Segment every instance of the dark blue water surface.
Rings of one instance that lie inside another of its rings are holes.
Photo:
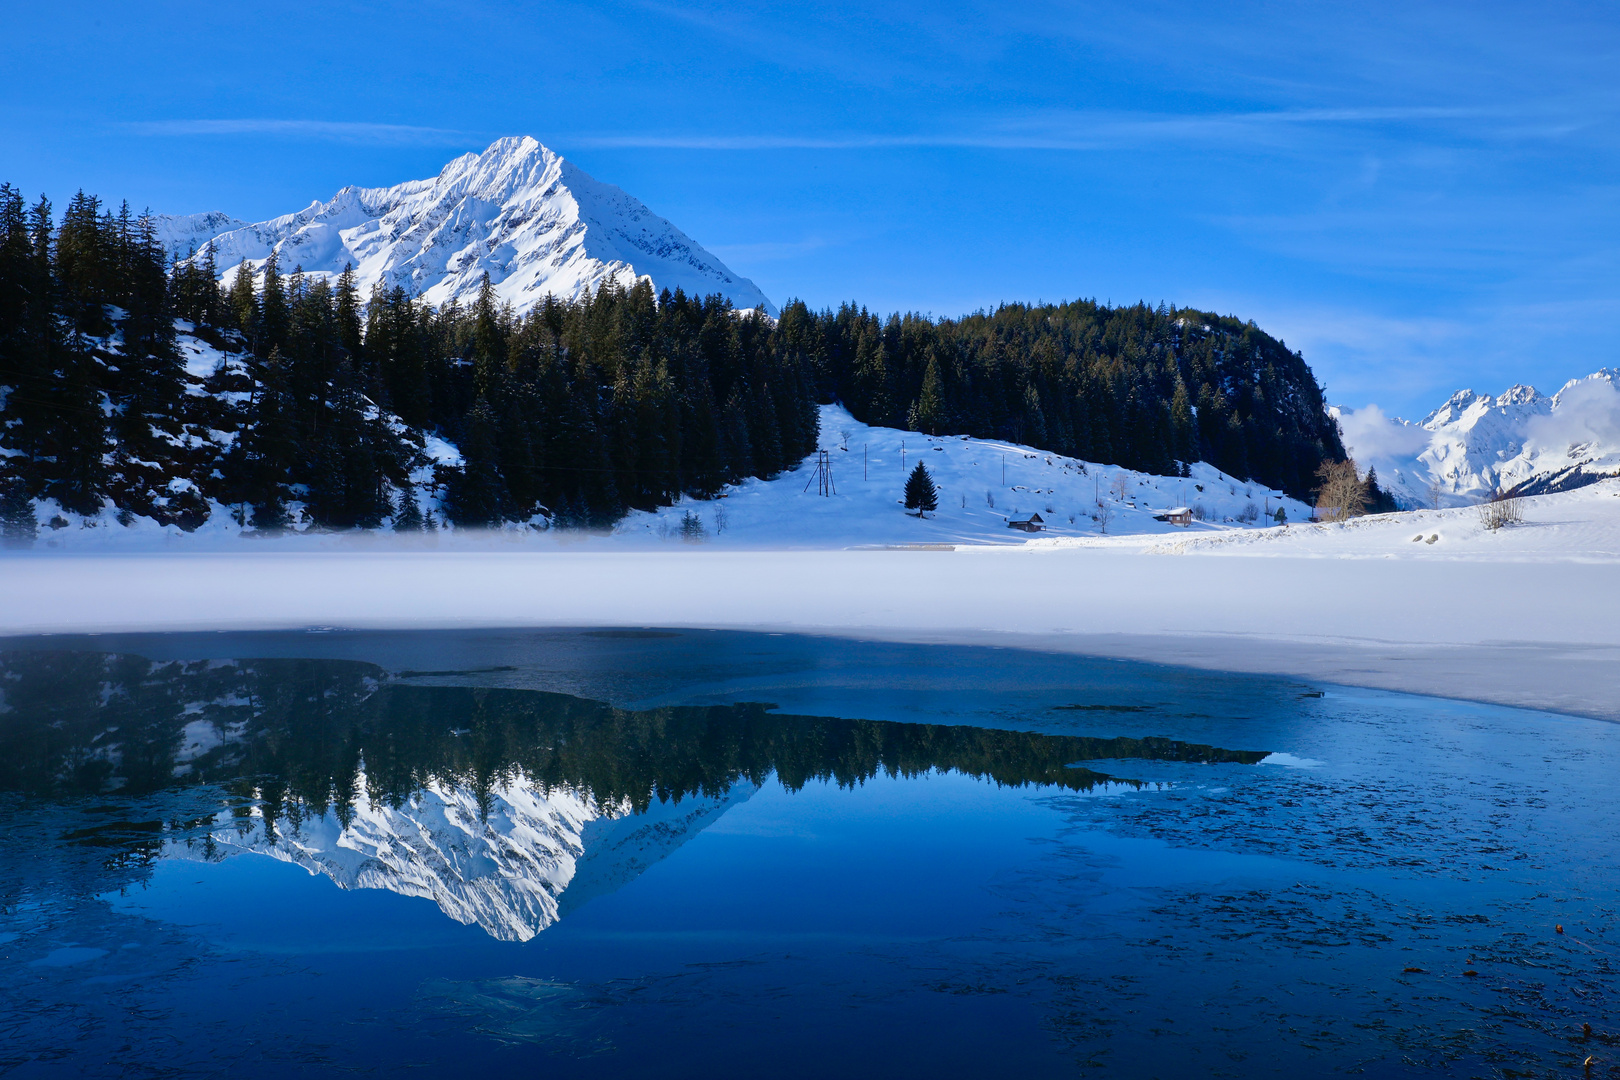
[[[1016,651],[710,631],[133,635],[0,641],[0,1073],[19,1076],[315,1075],[652,1076],[1560,1076],[1620,1074],[1616,909],[1620,869],[1620,728],[1599,721],[1379,692]]]

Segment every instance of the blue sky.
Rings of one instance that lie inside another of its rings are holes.
[[[531,134],[669,218],[778,300],[956,314],[1010,299],[1161,300],[1249,317],[1303,352],[1336,401],[1416,417],[1460,386],[1495,392],[1522,380],[1545,390],[1620,360],[1620,228],[1620,13],[1605,4],[1054,4],[733,4],[600,1],[583,3],[12,5],[0,46],[0,177],[63,204],[76,188],[167,213],[217,209],[254,220],[299,208],[348,184],[381,185],[434,174],[448,158],[505,134]]]

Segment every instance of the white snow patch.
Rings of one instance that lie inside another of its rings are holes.
[[[1292,768],[1318,768],[1326,763],[1315,759],[1300,757],[1284,752],[1274,752],[1269,754],[1258,763],[1262,765],[1274,765]]]
[[[181,745],[175,756],[176,763],[187,763],[224,744],[225,738],[215,723],[208,719],[199,719],[187,723],[182,730]]]

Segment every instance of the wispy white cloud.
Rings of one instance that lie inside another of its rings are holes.
[[[1321,108],[1198,114],[1163,114],[1090,111],[1047,112],[1018,116],[985,118],[975,124],[948,130],[878,133],[803,134],[788,132],[748,134],[685,133],[625,133],[582,135],[567,140],[580,147],[755,151],[784,149],[843,150],[898,148],[942,148],[1102,150],[1137,144],[1207,140],[1272,139],[1281,129],[1492,121],[1522,121],[1539,111],[1522,107],[1500,108],[1417,105],[1409,106]]]
[[[1554,451],[1593,445],[1613,446],[1620,442],[1620,388],[1611,376],[1607,378],[1598,376],[1574,381],[1559,392],[1557,410],[1549,414],[1529,417],[1525,429],[1527,440]]]
[[[1381,460],[1415,456],[1428,446],[1431,437],[1427,429],[1389,417],[1377,404],[1371,404],[1358,409],[1338,408],[1338,420],[1346,448],[1354,458],[1366,465]]]
[[[464,143],[469,137],[467,132],[422,126],[358,122],[254,118],[231,119],[183,119],[132,122],[123,126],[135,134],[158,136],[210,136],[261,135],[317,141],[403,145],[446,145]]]

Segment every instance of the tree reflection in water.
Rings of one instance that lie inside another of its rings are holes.
[[[1009,786],[1046,785],[1082,792],[1114,779],[1072,763],[1124,759],[1255,764],[1265,751],[1236,751],[1160,738],[1085,738],[972,727],[785,715],[762,703],[629,710],[553,692],[405,685],[374,665],[342,660],[251,660],[154,663],[133,655],[55,652],[0,652],[0,684],[8,717],[0,735],[0,789],[37,795],[118,794],[126,796],[208,782],[261,801],[272,821],[292,812],[349,814],[364,780],[368,800],[399,807],[430,782],[463,787],[481,795],[521,779],[543,791],[571,789],[598,803],[645,811],[652,802],[723,793],[740,780],[762,785],[772,774],[792,791],[815,779],[850,786],[882,773],[895,777],[953,771]]]

